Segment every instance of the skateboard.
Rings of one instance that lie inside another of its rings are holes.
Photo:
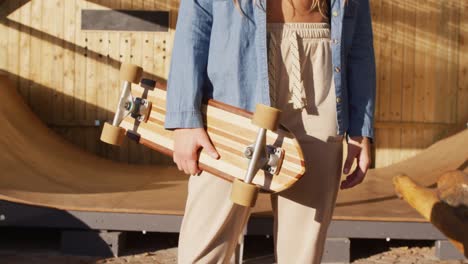
[[[210,139],[220,155],[220,159],[216,160],[201,151],[199,158],[199,165],[201,169],[229,181],[233,182],[231,200],[235,203],[245,206],[254,206],[259,189],[269,192],[279,192],[293,185],[305,172],[303,153],[294,135],[284,127],[278,124],[280,111],[264,105],[257,105],[255,114],[214,100],[209,100],[201,106],[205,127]],[[115,145],[121,145],[125,136],[161,153],[172,156],[174,143],[173,132],[164,128],[166,97],[165,87],[156,87],[156,82],[145,78],[140,81],[142,74],[142,68],[131,64],[121,64],[120,77],[123,82],[120,97],[112,123],[105,122],[101,136],[101,141]]]

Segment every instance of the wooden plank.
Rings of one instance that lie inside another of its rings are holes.
[[[392,56],[392,45],[394,45],[393,38],[393,22],[392,15],[394,6],[392,1],[382,0],[381,13],[381,18],[380,20],[382,24],[380,29],[382,32],[379,54],[380,66],[377,74],[378,84],[378,95],[379,99],[378,104],[378,111],[376,111],[376,119],[382,121],[386,121],[390,119],[391,103],[391,98]],[[386,166],[391,158],[392,147],[391,144],[392,130],[382,129],[376,131],[376,136],[379,140],[376,140],[376,156],[374,165],[376,168]]]
[[[413,1],[406,1],[404,5],[403,32],[404,45],[403,56],[405,58],[403,61],[403,81],[401,122],[405,123],[409,122],[413,123],[413,108],[415,97],[415,48],[416,44],[415,38],[416,30],[416,9],[417,3]],[[401,161],[415,155],[417,152],[415,142],[418,142],[417,138],[417,134],[414,129],[402,127],[401,132],[401,148],[399,149]]]
[[[42,17],[42,1],[40,0],[38,1],[31,1],[31,26],[35,32],[31,37],[31,48],[30,46],[31,60],[30,58],[31,65],[37,66],[30,68],[30,77],[31,81],[30,88],[30,99],[29,101],[33,111],[40,117],[45,116],[40,112],[44,110],[42,107],[42,99],[43,94],[42,92],[44,89],[40,82],[41,78],[41,67],[36,67],[39,65],[41,65],[42,61],[42,47],[41,42],[42,34],[36,30],[40,28]]]
[[[387,118],[387,120],[396,121],[401,120],[402,97],[403,75],[404,47],[405,43],[404,34],[404,24],[400,22],[405,19],[404,18],[405,13],[400,10],[405,10],[407,1],[401,0],[392,1],[393,10],[392,14],[391,49],[391,74],[388,81],[391,82],[389,96],[390,106]]]
[[[427,82],[425,74],[425,68],[427,57],[428,48],[427,37],[427,29],[426,22],[431,19],[428,12],[422,12],[419,10],[427,10],[427,4],[422,1],[416,1],[416,6],[415,41],[414,45],[415,55],[415,68],[414,83],[415,81],[414,92],[415,97],[412,104],[413,110],[412,121],[417,122],[425,122],[424,111],[420,111],[424,108],[424,103],[426,99],[426,88]],[[425,147],[424,130],[414,131],[413,144],[413,148],[419,152],[419,150]]]
[[[380,63],[379,65],[380,57],[380,51],[382,34],[381,8],[382,0],[376,0],[374,1],[370,1],[371,15],[373,31],[374,41],[374,47],[376,66],[376,72],[379,72],[380,68]],[[377,95],[380,91],[380,81],[377,74],[376,83],[376,91],[377,93],[375,105],[376,110],[375,111],[375,119],[378,120],[379,116],[380,101],[380,97]],[[372,162],[371,166],[374,167],[376,162],[375,157],[376,147],[373,147],[372,152]],[[379,130],[375,129],[375,143],[379,140],[380,136],[378,131]]]
[[[459,48],[458,79],[457,102],[457,121],[460,123],[466,123],[468,119],[468,25],[468,19],[467,15],[468,9],[468,3],[465,1],[459,1],[460,9],[459,7],[460,20],[458,25],[459,29]]]
[[[375,1],[370,1],[371,14],[372,18],[374,42],[374,47],[376,67],[377,76],[376,81],[377,91],[377,95],[379,95],[380,91],[380,79],[378,74],[380,71],[380,60],[381,62],[380,54],[382,39],[383,35],[381,10],[382,0],[377,0]],[[376,119],[380,118],[379,112],[380,114],[380,96],[377,96],[376,97]]]
[[[465,125],[462,123],[440,123],[432,122],[428,123],[422,122],[415,122],[407,121],[409,122],[395,121],[379,121],[375,123],[375,127],[380,129],[381,128],[401,128],[409,130],[428,129],[451,129],[463,127]]]
[[[109,32],[98,32],[94,33],[99,37],[97,44],[98,57],[96,62],[97,66],[96,70],[97,88],[96,86],[97,94],[97,115],[96,119],[101,120],[105,120],[107,117],[109,111],[107,91],[108,87],[108,78],[107,74],[108,70],[108,60],[109,36]],[[96,134],[95,140],[98,144],[99,154],[102,156],[107,156],[107,152],[109,148],[107,143],[105,144],[99,140],[100,136],[100,130],[95,130]],[[109,0],[101,0],[97,2],[100,6],[99,9],[108,9]]]
[[[434,115],[434,122],[456,122],[456,91],[457,87],[456,83],[458,76],[457,68],[458,60],[457,52],[458,48],[458,15],[457,0],[441,1],[440,3],[441,15],[438,25],[438,36],[437,61],[439,64],[437,70],[439,78],[438,89],[435,90],[436,107]]]
[[[392,14],[393,8],[392,1],[383,0],[381,8],[381,35],[379,55],[379,69],[378,73],[379,85],[379,110],[377,114],[379,120],[387,120],[389,115],[390,109],[390,91],[391,79],[390,81],[391,73],[391,55],[391,48],[393,43],[392,40]]]
[[[460,9],[461,1],[451,0],[449,7],[449,20],[448,24],[449,32],[448,36],[449,40],[448,51],[448,59],[447,66],[448,78],[447,85],[449,89],[448,97],[450,98],[450,102],[447,107],[448,114],[447,119],[442,121],[448,121],[452,123],[457,123],[457,84],[459,77],[458,67],[459,63],[459,57],[463,56],[460,50]]]
[[[398,10],[404,10],[406,1],[402,0],[392,1],[393,8],[392,17],[392,25],[391,70],[391,76],[389,80],[391,82],[390,89],[390,106],[388,120],[397,122],[401,121],[403,74],[403,48],[405,44],[404,37],[403,25],[401,22],[404,18],[404,12]],[[388,143],[389,147],[388,151],[388,157],[386,161],[386,165],[392,164],[400,160],[401,138],[401,129],[394,128],[388,130]]]
[[[20,17],[20,36],[19,43],[20,53],[18,58],[19,60],[19,88],[21,93],[25,99],[27,103],[29,103],[30,97],[30,79],[31,57],[31,31],[30,27],[31,21],[31,6],[28,0],[21,0]]]
[[[41,45],[42,46],[41,57],[41,61],[40,82],[43,87],[40,96],[41,108],[39,113],[42,114],[42,119],[48,121],[53,120],[52,106],[53,86],[53,79],[55,78],[54,51],[54,46],[50,36],[54,28],[54,13],[55,3],[52,1],[43,0],[42,3],[42,18],[40,30],[43,34]]]
[[[439,25],[442,20],[441,2],[437,0],[431,0],[426,2],[426,9],[428,10],[427,14],[429,19],[425,22],[425,33],[424,40],[426,44],[425,46],[426,58],[424,72],[425,99],[422,110],[423,110],[423,120],[426,122],[436,122],[436,111],[445,111],[438,107],[438,101],[443,100],[448,98],[438,98],[437,94],[438,94],[437,90],[441,88],[439,86],[441,82],[441,76],[438,71],[441,71],[441,62],[437,54],[441,52],[445,47],[440,44],[441,37],[439,31]],[[437,131],[429,129],[423,131],[424,146],[426,147],[436,140],[437,136]]]
[[[86,117],[86,66],[87,68],[86,57],[88,56],[87,45],[87,38],[86,33],[81,31],[80,27],[81,15],[81,10],[86,8],[86,0],[75,0],[75,48],[75,57],[74,100],[74,118],[78,120],[84,120]],[[73,138],[75,143],[85,149],[85,142],[84,131],[76,129],[73,132]]]
[[[10,74],[10,79],[16,88],[22,94],[23,98],[26,98],[27,94],[23,94],[24,91],[19,90],[19,59],[20,52],[19,41],[20,39],[19,28],[20,10],[16,10],[10,14],[7,18],[8,22],[8,54],[9,58],[8,60],[7,69]],[[10,9],[13,9],[19,4],[14,1],[9,1]]]
[[[98,74],[101,62],[100,53],[100,47],[102,43],[102,32],[87,32],[87,43],[88,54],[86,58],[86,120],[98,120],[98,110],[100,106],[99,95],[100,77]],[[92,128],[85,128],[86,142],[86,149],[95,154],[101,154],[99,148],[100,144],[97,130]],[[95,1],[91,2],[87,2],[86,9],[95,8],[100,8],[100,1]],[[85,17],[82,17],[80,25]]]
[[[172,32],[170,33],[159,33],[153,34],[153,46],[152,50],[154,51],[152,62],[153,60],[153,67],[154,65],[153,71],[154,75],[161,78],[156,81],[161,82],[167,80],[167,68],[169,67],[167,62],[168,60],[169,54],[168,50],[167,39],[171,39]],[[166,164],[173,164],[172,157],[164,156],[166,155],[161,155],[157,152],[153,152],[151,159],[153,163]]]
[[[50,13],[45,14],[52,17],[53,25],[50,29],[53,37],[52,46],[53,44],[53,64],[50,69],[53,74],[51,85],[52,90],[53,88],[52,107],[53,105],[52,112],[53,120],[57,120],[64,119],[64,100],[63,84],[64,74],[64,63],[63,59],[64,53],[64,6],[64,1],[56,0]]]
[[[121,84],[119,76],[120,58],[120,32],[109,32],[109,39],[108,52],[109,56],[108,65],[107,69],[108,81],[107,91],[109,111],[106,119],[111,123],[115,113],[116,107],[118,103],[119,96],[121,89]],[[120,153],[122,149],[117,147],[109,146],[107,150],[107,156],[112,159],[116,161],[120,160]],[[119,9],[121,6],[120,0],[118,1],[109,1],[107,7],[114,9]]]
[[[0,39],[0,74],[6,74],[8,69],[8,39],[7,37],[3,37],[1,38]],[[3,36],[8,36],[8,32],[7,21],[3,16],[0,16],[0,35]],[[8,1],[3,1],[0,5],[0,10],[6,9],[8,5]]]
[[[63,75],[63,88],[62,92],[64,97],[63,108],[63,120],[73,120],[75,116],[74,110],[75,106],[74,107],[75,99],[74,101],[75,78],[75,57],[80,55],[76,53],[75,49],[76,31],[76,10],[77,6],[75,0],[64,1],[64,40],[63,63],[64,68]]]

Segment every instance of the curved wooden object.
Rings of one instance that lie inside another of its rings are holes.
[[[199,165],[202,169],[231,182],[237,178],[243,180],[247,169],[248,159],[244,157],[244,149],[255,142],[259,127],[252,123],[253,113],[210,99],[207,104],[202,106],[203,117],[209,137],[220,155],[221,159],[215,160],[202,151],[199,160]],[[128,131],[136,132],[139,136],[139,143],[172,157],[174,143],[173,132],[164,128],[166,108],[166,90],[159,88],[146,91],[144,87],[136,86],[131,88],[133,96],[137,97],[147,94],[147,100],[152,101],[152,109],[147,123],[138,123],[130,116],[124,119],[120,126]],[[272,175],[261,170],[256,175],[252,182],[264,190],[271,192],[279,192],[292,186],[304,174],[305,170],[303,154],[298,142],[292,133],[282,128],[273,131],[267,130],[266,140],[267,144],[284,149],[285,155],[278,174]],[[271,123],[276,123],[274,118]]]
[[[395,191],[400,196],[412,207],[418,211],[425,219],[429,221],[445,235],[461,253],[468,257],[468,218],[462,216],[457,213],[457,208],[452,207],[438,198],[436,190],[423,187],[414,182],[411,178],[405,175],[394,176]]]
[[[162,214],[183,214],[186,192],[187,177],[181,173],[174,166],[140,165],[131,165],[111,161],[86,152],[67,141],[46,126],[28,107],[8,80],[7,76],[0,75],[0,97],[2,101],[0,105],[0,199],[27,204],[45,206],[68,210],[76,210],[110,212],[153,213]]]

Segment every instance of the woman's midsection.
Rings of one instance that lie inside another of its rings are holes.
[[[311,11],[308,9],[314,0],[270,0],[267,4],[267,23],[281,23],[292,22],[297,23],[301,22],[314,23],[326,22],[327,20],[317,7]]]
[[[325,141],[336,135],[337,128],[336,123],[336,100],[332,75],[332,70],[330,40],[330,26],[325,23],[268,23],[269,48],[276,51],[269,53],[269,59],[274,70],[270,78],[271,92],[275,93],[275,106],[283,111],[282,116],[282,123],[295,133],[299,140],[305,142],[319,140]],[[293,88],[297,81],[302,82],[305,90],[305,106],[301,109],[295,109],[291,101]],[[293,53],[295,37],[298,41],[298,57]],[[295,80],[297,75],[301,80]]]

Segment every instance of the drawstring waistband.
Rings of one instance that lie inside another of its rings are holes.
[[[281,33],[281,38],[286,38],[294,33],[298,35],[301,38],[330,39],[330,25],[327,23],[304,23],[288,22],[283,23],[267,23],[267,32],[272,33]]]
[[[276,106],[277,99],[276,96],[277,92],[274,86],[276,82],[276,76],[277,48],[279,44],[278,37],[281,41],[285,40],[289,41],[291,49],[292,61],[292,71],[289,77],[291,81],[290,90],[291,97],[289,102],[293,104],[293,109],[303,109],[306,105],[306,99],[305,90],[301,75],[301,66],[298,42],[298,38],[307,39],[330,39],[330,34],[329,25],[326,23],[267,23],[268,40],[269,71],[270,95],[271,106]]]

